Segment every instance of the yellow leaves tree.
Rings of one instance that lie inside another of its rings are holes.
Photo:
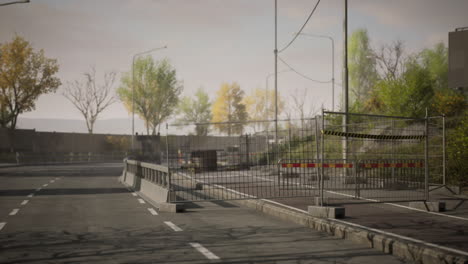
[[[248,116],[245,105],[243,102],[244,96],[244,92],[236,82],[231,84],[223,83],[217,93],[217,97],[212,106],[212,122],[219,123],[214,125],[221,133],[226,133],[230,136],[233,134],[242,134]]]
[[[244,102],[246,106],[247,112],[250,120],[274,120],[275,116],[275,93],[273,90],[269,91],[261,88],[254,89],[250,95],[245,97]],[[269,124],[268,122],[253,122],[252,126],[254,130],[260,129],[267,130]],[[283,98],[278,93],[278,116],[283,112],[285,105]]]
[[[1,116],[0,125],[3,127],[9,127],[13,129],[16,127],[18,114],[34,110],[36,101],[40,95],[48,93],[55,92],[61,83],[58,77],[53,76],[58,72],[59,67],[55,59],[46,58],[43,50],[35,52],[29,42],[18,36],[16,36],[10,43],[0,44],[0,106]]]

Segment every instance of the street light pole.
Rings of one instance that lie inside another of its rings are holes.
[[[274,51],[275,63],[275,144],[277,148],[278,142],[278,114],[277,95],[277,89],[278,91],[277,82],[277,77],[278,73],[277,71],[278,59],[277,40],[277,0],[275,0],[275,47]]]
[[[132,145],[132,153],[135,149],[134,148],[134,139],[135,133],[134,128],[135,126],[134,122],[135,102],[135,72],[134,67],[135,69],[135,61],[137,57],[146,54],[151,53],[151,52],[167,48],[167,46],[163,46],[163,47],[156,48],[142,52],[138,53],[133,56],[132,63],[132,136],[131,138],[132,142],[131,147]]]
[[[334,40],[331,36],[322,35],[318,35],[305,33],[300,33],[299,35],[309,36],[310,37],[325,38],[330,40],[331,41],[332,53],[332,94],[332,111],[334,111],[335,101],[334,103],[335,93],[335,64],[334,66],[335,61]]]
[[[4,6],[16,4],[28,3],[31,1],[27,0],[18,0],[20,1],[15,1],[4,3],[0,3],[0,6]]]

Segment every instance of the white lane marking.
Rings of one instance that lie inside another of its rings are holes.
[[[24,201],[20,204],[22,205],[26,205],[29,201],[30,200],[22,200]]]
[[[171,222],[167,221],[163,222],[172,229],[177,232],[183,231],[182,229]]]
[[[13,209],[10,213],[9,215],[11,216],[16,215],[19,211],[19,209]]]
[[[48,184],[44,184],[41,186],[46,187],[48,186]]]
[[[138,199],[139,203],[144,204],[145,204],[145,201],[142,199]]]
[[[216,255],[214,254],[203,246],[201,244],[197,243],[189,243],[190,245],[202,254],[208,259],[213,260],[219,260],[220,258]]]
[[[30,194],[26,197],[31,198],[35,195],[32,193]]]
[[[54,183],[55,181],[56,180],[51,180],[50,183]]]
[[[384,203],[386,204],[398,207],[405,208],[411,210],[427,213],[435,215],[448,217],[460,220],[468,221],[468,218],[461,217],[457,216],[440,213],[427,211],[402,205],[398,204],[390,203]]]
[[[41,186],[40,188],[37,188],[36,190],[37,192],[42,190]]]
[[[57,178],[56,176],[55,180],[59,180],[58,176]]]
[[[0,230],[1,230],[5,227],[6,223],[7,222],[0,222]]]
[[[132,195],[136,197],[138,195],[134,192],[132,192]]]
[[[153,215],[158,215],[158,213],[152,208],[148,208],[148,211]]]

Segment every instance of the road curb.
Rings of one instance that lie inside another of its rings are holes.
[[[316,218],[301,212],[275,204],[265,200],[239,200],[234,202],[247,207],[278,218],[296,223],[319,231],[323,231],[340,238],[349,240],[381,251],[415,263],[428,264],[444,263],[449,264],[468,264],[468,256],[466,256],[435,247],[426,243],[420,243],[388,234],[371,231],[355,226],[350,223],[338,222],[337,220]]]

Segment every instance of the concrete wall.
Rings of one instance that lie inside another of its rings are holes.
[[[7,152],[14,151],[23,152],[46,153],[50,152],[61,153],[85,153],[89,152],[98,153],[117,151],[107,140],[108,134],[67,133],[59,132],[40,132],[33,130],[24,130],[22,129],[12,130],[0,128],[0,152]],[[245,152],[246,144],[246,136],[168,136],[167,141],[170,154],[177,154],[179,149],[188,152],[196,150],[223,150],[228,146],[240,146],[242,152]],[[136,150],[147,153],[152,151],[157,153],[166,151],[166,136],[137,136],[135,144]],[[249,136],[249,152],[261,151],[266,149],[266,138],[261,136],[253,137]],[[131,135],[111,135],[125,138],[131,143]],[[126,151],[124,148],[119,151]]]

